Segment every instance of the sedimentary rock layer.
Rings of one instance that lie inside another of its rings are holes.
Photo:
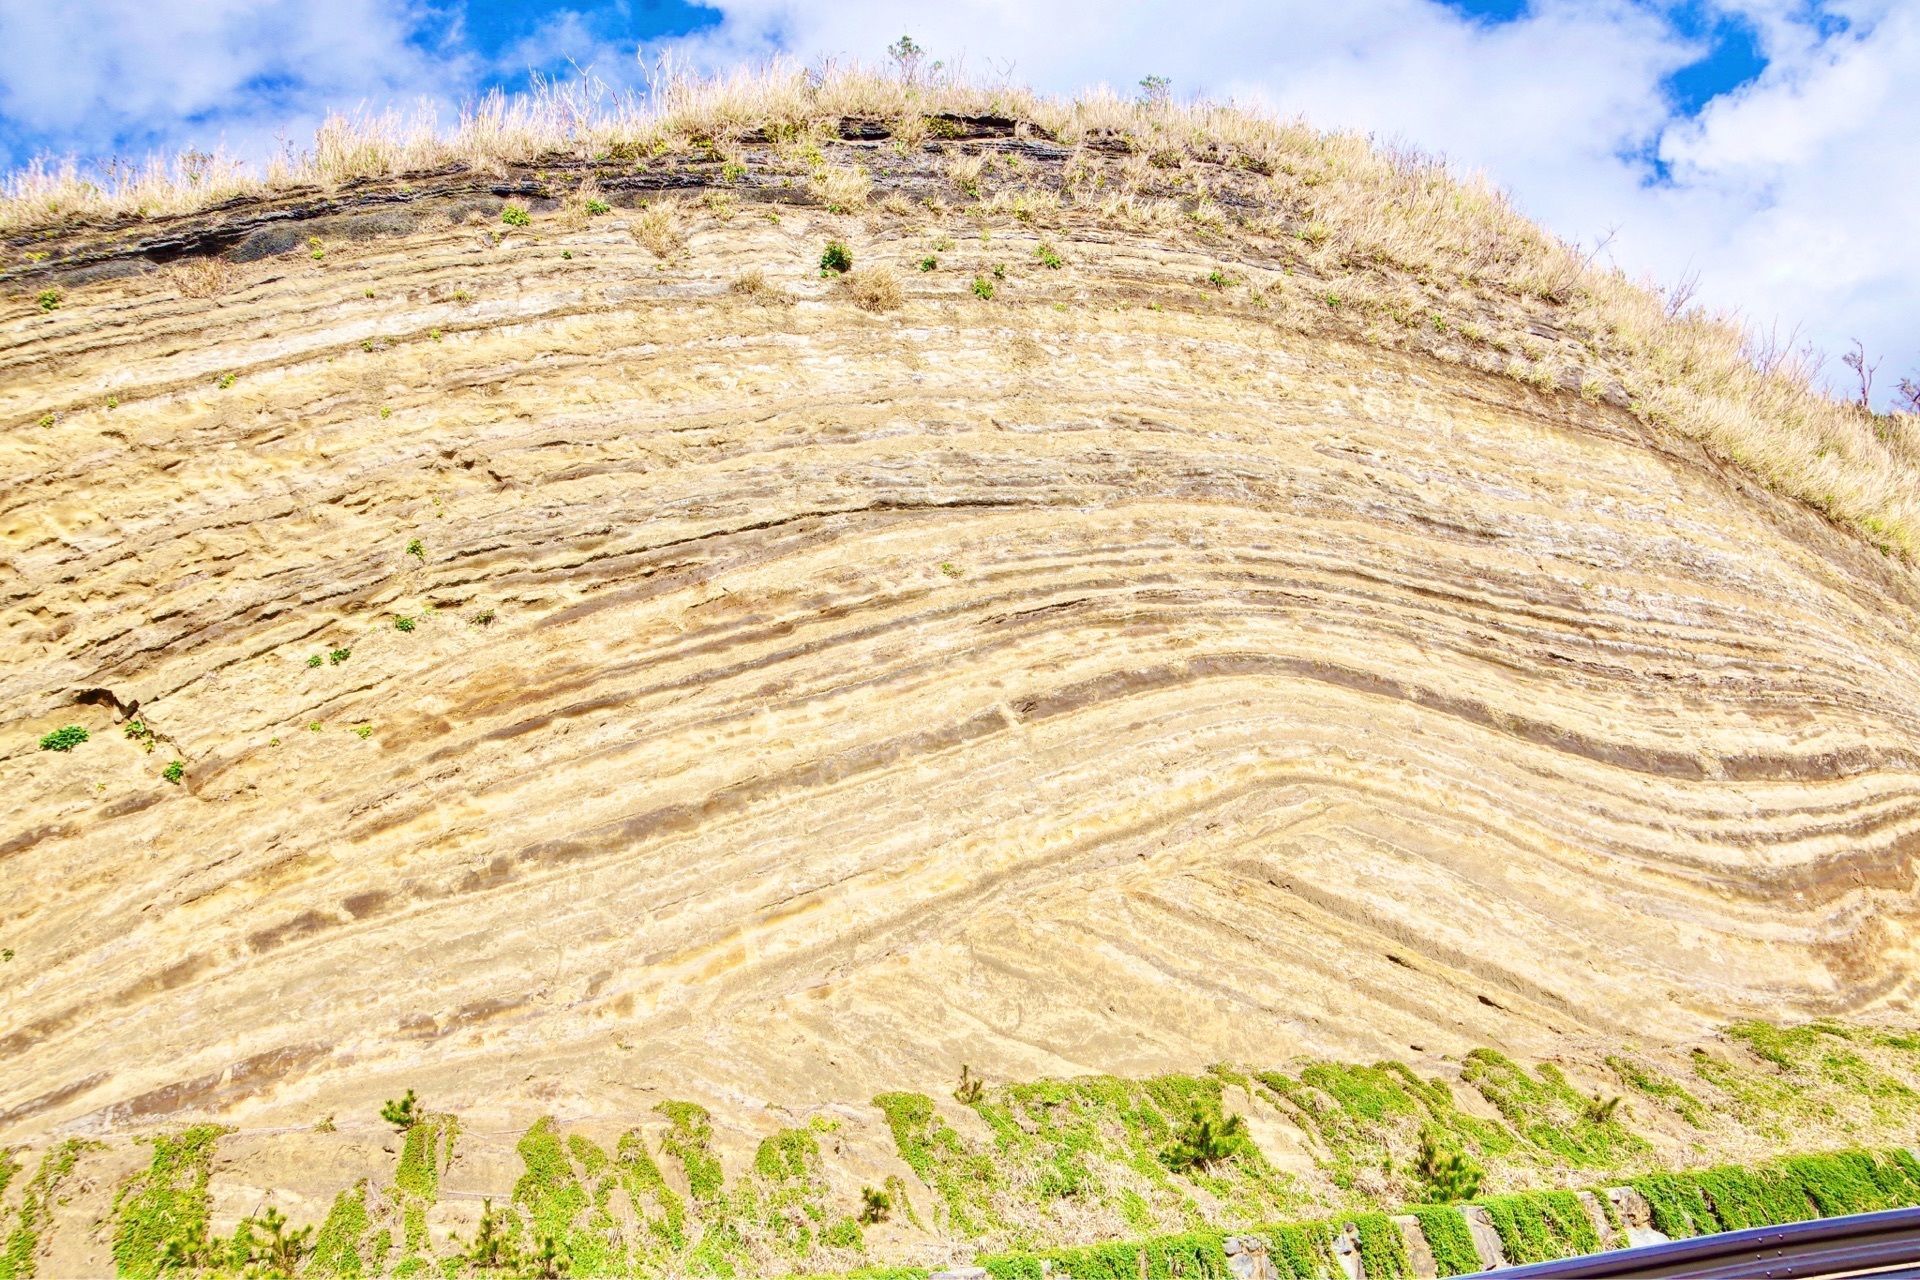
[[[298,1124],[420,1087],[447,1109],[511,1120],[639,1114],[665,1091],[747,1111],[947,1087],[962,1060],[1001,1078],[1326,1056],[1434,1062],[1479,1043],[1546,1055],[1621,1037],[1668,1043],[1739,1015],[1906,1015],[1914,993],[1914,855],[1920,851],[1920,597],[1910,570],[1622,410],[1286,322],[1205,280],[1229,252],[1071,219],[1044,234],[1066,264],[1045,267],[1030,228],[907,211],[853,215],[686,207],[683,251],[643,246],[632,210],[514,230],[424,201],[399,234],[261,260],[203,299],[158,272],[76,286],[52,312],[12,298],[1,318],[0,939],[0,1141],[134,1130],[189,1118]],[[817,267],[828,237],[906,284],[901,308],[870,313]],[[40,735],[72,722],[93,736],[69,753],[36,750]]]

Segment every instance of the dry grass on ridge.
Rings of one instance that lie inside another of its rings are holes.
[[[1136,231],[1274,240],[1339,274],[1409,282],[1428,315],[1382,300],[1396,324],[1473,333],[1492,315],[1496,348],[1526,352],[1528,317],[1542,310],[1621,383],[1641,418],[1698,442],[1903,559],[1920,554],[1920,427],[1912,417],[1873,414],[1820,393],[1806,358],[1757,353],[1736,319],[1673,306],[1668,295],[1601,267],[1516,212],[1499,189],[1418,154],[1375,146],[1369,139],[1217,104],[1160,102],[1147,107],[1100,90],[1069,100],[949,77],[907,77],[842,66],[814,76],[784,63],[710,79],[663,75],[650,99],[614,96],[591,84],[547,85],[522,98],[486,97],[443,132],[427,112],[333,115],[318,129],[311,152],[283,157],[258,175],[230,159],[194,152],[119,169],[96,183],[71,163],[36,162],[0,181],[0,238],[99,220],[173,217],[238,197],[460,166],[485,173],[552,155],[644,166],[682,156],[733,156],[744,133],[763,128],[787,154],[812,157],[809,184],[827,204],[851,212],[867,203],[866,171],[822,159],[820,149],[842,116],[886,119],[902,148],[933,136],[928,118],[945,114],[1013,116],[1072,148],[1064,191],[1036,190],[977,154],[957,153],[946,172],[979,215],[1034,219],[1070,200],[1078,211]],[[1208,193],[1223,171],[1258,181],[1261,209],[1227,213]],[[664,259],[680,251],[679,217],[672,208],[642,212],[642,239]],[[1513,375],[1549,386],[1553,370],[1514,356]],[[1150,195],[1157,172],[1186,179],[1181,198]]]

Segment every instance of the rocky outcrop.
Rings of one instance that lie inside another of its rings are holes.
[[[413,1085],[448,1109],[509,1122],[640,1113],[668,1091],[741,1111],[865,1101],[880,1083],[944,1090],[964,1061],[1001,1079],[1319,1055],[1432,1061],[1485,1042],[1545,1056],[1626,1038],[1671,1043],[1743,1014],[1907,1016],[1920,848],[1920,601],[1910,569],[1614,405],[1375,345],[1336,323],[1279,322],[1244,285],[1283,268],[1246,250],[1098,220],[777,204],[775,188],[659,214],[628,192],[602,217],[536,207],[531,227],[503,227],[491,192],[409,200],[404,221],[233,266],[200,298],[158,267],[70,286],[56,310],[10,299],[0,364],[0,635],[0,863],[9,892],[0,912],[0,1141],[127,1133],[195,1118],[262,1127],[368,1110]],[[828,239],[850,247],[856,283],[889,270],[905,290],[897,309],[821,274]],[[35,749],[41,735],[72,722],[92,736],[69,753]]]

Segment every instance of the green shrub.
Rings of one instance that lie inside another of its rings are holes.
[[[930,254],[923,257],[917,265],[920,272],[930,272],[936,270],[938,266],[937,258]]]
[[[394,628],[401,632],[413,632],[416,628],[416,619],[410,616],[402,615],[396,615],[393,622]]]
[[[381,1118],[401,1133],[411,1129],[422,1119],[415,1091],[409,1088],[399,1100],[390,1099],[385,1102],[380,1111]]]
[[[992,300],[995,291],[994,284],[983,276],[975,275],[970,287],[973,294],[982,301]]]
[[[317,654],[313,654],[308,657],[306,661],[307,668],[317,668],[323,664],[323,659],[321,655]]]
[[[843,242],[836,240],[827,243],[820,259],[820,269],[823,276],[830,274],[844,274],[852,270],[853,262],[851,252]]]
[[[1441,1203],[1470,1199],[1479,1193],[1485,1171],[1462,1151],[1448,1143],[1439,1131],[1430,1126],[1422,1129],[1414,1170],[1421,1179],[1430,1198]]]
[[[90,735],[84,727],[67,724],[41,737],[39,741],[40,749],[64,752],[72,750],[76,746],[87,741]]]
[[[347,661],[350,657],[350,650],[346,648],[336,648],[327,653],[328,662],[333,665],[339,665]],[[309,665],[318,665],[311,661]]]
[[[183,779],[186,767],[183,760],[174,759],[164,768],[162,776],[167,782],[177,785]]]
[[[1196,1106],[1188,1120],[1176,1134],[1173,1144],[1160,1154],[1161,1162],[1174,1171],[1206,1170],[1237,1155],[1249,1146],[1244,1116],[1236,1115],[1223,1116],[1217,1120]]]
[[[312,1225],[289,1231],[287,1220],[277,1208],[269,1207],[258,1217],[250,1216],[239,1223],[231,1248],[231,1262],[247,1276],[272,1277],[292,1277],[314,1250]]]
[[[39,293],[36,300],[41,310],[48,312],[58,309],[61,304],[61,296],[57,290],[49,288]]]
[[[1037,258],[1043,266],[1049,269],[1059,269],[1064,266],[1064,260],[1050,244],[1042,243],[1037,247],[1035,252]]]
[[[528,210],[522,206],[509,203],[503,209],[500,217],[503,224],[515,227],[525,227],[530,225],[531,219]]]
[[[611,204],[596,198],[589,198],[585,203],[585,209],[589,216],[599,216],[611,212]]]

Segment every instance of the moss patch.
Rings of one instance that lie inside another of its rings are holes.
[[[348,1278],[367,1275],[367,1263],[360,1250],[370,1223],[366,1202],[366,1185],[362,1182],[349,1191],[339,1192],[318,1234],[309,1267],[312,1274]]]
[[[1576,1193],[1565,1191],[1548,1191],[1488,1197],[1476,1202],[1486,1210],[1498,1233],[1509,1263],[1525,1263],[1554,1260],[1598,1251],[1602,1244]]]
[[[208,1258],[208,1185],[216,1143],[225,1130],[219,1126],[201,1124],[175,1134],[152,1137],[153,1156],[148,1170],[129,1181],[116,1198],[113,1213],[116,1223],[113,1251],[118,1273],[133,1280],[150,1280],[169,1264],[197,1264]]]
[[[1616,1114],[1599,1115],[1595,1100],[1580,1095],[1552,1063],[1542,1063],[1532,1073],[1494,1050],[1477,1049],[1467,1055],[1462,1076],[1499,1110],[1510,1126],[1540,1150],[1551,1154],[1568,1167],[1584,1169],[1613,1168],[1650,1150],[1646,1141],[1628,1129]]]
[[[886,1118],[901,1158],[938,1197],[934,1215],[936,1225],[960,1236],[972,1238],[1003,1225],[991,1201],[1002,1180],[992,1157],[968,1144],[936,1111],[932,1099],[923,1094],[901,1092],[878,1095],[873,1101]]]
[[[0,1252],[0,1280],[25,1280],[35,1274],[40,1233],[48,1225],[59,1186],[72,1171],[81,1153],[99,1144],[70,1138],[45,1152],[31,1181],[26,1185],[13,1230],[6,1237]],[[0,1194],[21,1166],[8,1155],[0,1156]]]
[[[1422,1131],[1433,1130],[1445,1145],[1485,1158],[1513,1153],[1522,1143],[1505,1125],[1471,1116],[1458,1108],[1451,1089],[1443,1080],[1424,1080],[1404,1064],[1389,1062],[1366,1067],[1322,1062],[1308,1065],[1295,1075],[1265,1071],[1256,1076],[1278,1107],[1322,1144],[1318,1162],[1336,1187],[1353,1193],[1354,1204],[1374,1204],[1383,1185],[1387,1196],[1403,1199],[1425,1194],[1415,1162]]]
[[[1415,1206],[1410,1211],[1417,1220],[1435,1261],[1437,1274],[1442,1277],[1465,1275],[1481,1270],[1481,1264],[1464,1216],[1455,1206]]]

